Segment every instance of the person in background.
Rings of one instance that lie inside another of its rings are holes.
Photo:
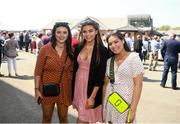
[[[14,39],[15,37],[14,38],[14,33],[10,33],[8,34],[9,36],[9,40],[7,40],[5,44],[4,49],[5,56],[7,56],[7,60],[8,64],[7,63],[8,67],[8,72],[9,72],[8,76],[11,77],[12,75],[12,65],[15,73],[15,76],[18,76],[16,63],[17,51],[16,49],[18,48],[18,42]]]
[[[37,43],[37,38],[35,34],[33,34],[31,41],[31,53],[36,54],[37,45],[36,41]]]
[[[2,54],[2,58],[6,57],[5,56],[4,47],[6,43],[6,41],[10,40],[9,39],[9,35],[8,31],[6,31],[2,33],[2,38],[1,36],[2,42],[1,41],[2,49],[1,47],[2,52],[1,50]]]
[[[43,45],[45,45],[50,42],[50,37],[47,35],[43,35],[42,38]]]
[[[142,57],[144,62],[146,62],[148,52],[150,51],[148,51],[149,43],[148,38],[147,37],[143,37],[143,41],[142,52]]]
[[[151,45],[150,60],[149,67],[149,71],[155,71],[156,69],[156,67],[158,63],[158,52],[160,49],[160,44],[158,40],[158,38],[156,35],[152,38],[154,39],[151,41]]]
[[[0,69],[1,69],[1,65],[3,53],[3,45],[5,41],[5,39],[2,32],[0,32]],[[0,71],[0,77],[3,77],[5,75],[1,73],[1,70]]]
[[[23,32],[21,32],[19,38],[19,46],[20,50],[23,50],[23,42],[24,36]]]
[[[68,107],[72,104],[71,95],[71,83],[72,79],[73,59],[73,52],[71,46],[71,42],[72,38],[70,30],[68,23],[63,22],[59,22],[54,25],[52,32],[52,36],[50,42],[42,47],[38,56],[35,68],[34,74],[35,80],[34,78],[35,84],[35,99],[40,102],[42,109],[43,116],[42,117],[42,123],[50,123],[51,121],[55,104],[57,105],[57,110],[60,124],[61,123],[68,123]],[[48,97],[43,94],[42,86],[47,83],[51,84],[56,83],[58,83],[60,87],[60,94],[57,96],[50,96]]]
[[[108,58],[108,51],[104,45],[103,45],[99,30],[99,24],[93,20],[89,19],[86,20],[82,22],[80,33],[80,44],[75,48],[74,59],[74,68],[72,85],[73,87],[73,93],[72,97],[73,101],[73,106],[78,112],[77,124],[78,123],[91,123],[102,122],[102,89],[104,82],[104,78],[106,67],[106,62]]]
[[[31,33],[32,32],[27,31],[24,37],[25,45],[25,51],[28,52],[29,50],[29,45],[31,42],[31,35],[30,37]]]
[[[127,32],[126,34],[125,32],[125,39],[127,44],[131,51],[133,48],[133,41],[131,37],[131,33]]]
[[[107,37],[108,45],[110,51],[115,55],[109,59],[108,58],[106,70],[105,83],[103,87],[103,97],[104,113],[103,118],[104,116],[104,122],[107,123],[126,123],[128,119],[128,112],[130,112],[130,122],[133,123],[135,122],[137,108],[140,98],[142,89],[142,85],[144,70],[143,65],[140,59],[138,54],[134,52],[131,53],[129,48],[125,40],[124,35],[122,35],[119,31],[113,32]],[[125,101],[129,104],[129,109],[127,110],[123,113],[118,112],[112,105],[112,104],[108,102],[108,97],[114,92],[116,92],[122,96]],[[114,59],[113,64],[114,62],[114,74],[115,80],[111,84],[110,79],[110,65],[111,59]]]
[[[179,43],[180,41],[180,36],[176,36],[176,39]],[[179,57],[179,62],[178,67],[180,70],[180,53],[179,55],[178,59]]]
[[[141,35],[137,35],[137,40],[135,40],[133,45],[134,47],[134,51],[140,54],[139,55],[139,56],[142,61],[142,45],[143,47],[142,39]]]
[[[106,39],[106,34],[103,33],[101,37],[102,39],[103,44],[107,49],[108,47],[108,45]]]
[[[169,70],[169,68],[171,68],[171,72],[172,76],[171,77],[172,89],[177,89],[177,73],[178,57],[178,53],[180,53],[180,42],[178,42],[175,38],[176,36],[174,32],[172,31],[170,31],[169,34],[169,39],[164,41],[163,44],[161,51],[161,53],[164,53],[165,51],[164,62],[164,66],[162,78],[160,85],[160,86],[164,88],[166,84],[168,74]]]
[[[44,44],[43,45],[42,38],[43,34],[41,33],[38,34],[37,43],[37,55],[38,55],[41,48]]]
[[[78,44],[79,43],[78,40],[78,31],[76,30],[72,30],[72,47],[75,48]]]

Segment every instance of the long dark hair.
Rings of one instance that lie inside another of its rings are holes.
[[[111,36],[115,36],[119,38],[117,39],[121,39],[120,40],[125,42],[123,44],[125,51],[130,52],[131,51],[129,47],[128,46],[123,34],[121,34],[121,32],[117,30],[118,31],[113,31],[107,36],[106,40],[108,43],[108,41]],[[109,44],[108,46],[108,50],[111,51],[111,54],[114,54],[112,52],[109,48]]]
[[[99,29],[99,24],[93,20],[88,18],[89,19],[84,20],[81,24],[81,28],[79,36],[79,41],[82,41],[80,42],[80,46],[84,47],[83,46],[85,45],[86,41],[83,37],[82,31],[84,27],[85,26],[90,25],[94,27],[94,28],[97,32],[96,37],[95,35],[95,39],[94,48],[95,48],[97,52],[96,57],[96,63],[99,64],[100,62],[101,54],[102,54],[104,53],[100,53],[100,49],[105,46],[103,45]]]
[[[59,27],[65,27],[68,31],[68,35],[67,39],[65,43],[66,44],[66,48],[67,56],[71,58],[73,61],[73,57],[74,57],[71,45],[72,40],[72,36],[70,28],[68,24],[69,23],[63,22],[59,22],[55,24],[52,30],[52,34],[51,39],[52,46],[54,49],[57,44],[57,40],[55,34],[56,36],[56,29]]]

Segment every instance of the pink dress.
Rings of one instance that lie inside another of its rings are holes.
[[[78,113],[78,118],[83,121],[93,123],[98,122],[102,122],[102,106],[98,106],[97,108],[93,109],[86,109],[85,107],[87,99],[87,92],[88,80],[89,74],[90,60],[85,60],[85,61],[81,59],[80,54],[77,59],[79,66],[79,67],[76,74],[75,85],[75,90],[73,103],[73,107],[75,107],[77,109]]]

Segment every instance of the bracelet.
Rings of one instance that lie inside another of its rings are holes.
[[[93,99],[95,99],[95,97],[90,97]]]

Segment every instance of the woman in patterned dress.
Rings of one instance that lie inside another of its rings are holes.
[[[104,79],[108,54],[108,50],[104,47],[100,36],[99,27],[98,23],[90,19],[84,21],[81,27],[80,36],[81,41],[79,45],[79,46],[76,47],[74,55],[74,59],[73,88],[73,106],[78,112],[77,124],[78,123],[89,123],[102,122],[102,88],[104,83]]]
[[[112,58],[108,59],[107,64],[105,82],[103,89],[103,94],[105,95],[104,102],[104,113],[103,117],[105,122],[118,123],[125,123],[127,122],[128,112],[130,111],[131,115],[130,118],[131,122],[135,122],[134,120],[135,118],[137,107],[140,97],[141,94],[143,77],[144,69],[138,54],[134,53],[131,53],[125,41],[124,37],[120,32],[116,31],[117,32],[112,32],[107,38],[109,50],[113,53],[115,58],[114,63],[114,70],[115,82],[111,84],[109,79],[110,73],[109,75],[110,62]],[[108,98],[109,96],[112,92],[116,92],[121,95],[126,102],[130,105],[129,109],[122,113],[120,113],[108,102]]]
[[[52,33],[51,41],[47,44],[42,47],[38,56],[37,60],[34,74],[35,78],[35,98],[36,100],[41,99],[42,110],[43,116],[42,122],[45,123],[50,123],[51,121],[52,116],[55,104],[57,105],[58,116],[59,118],[60,123],[67,123],[68,108],[72,103],[71,96],[71,84],[73,64],[73,54],[71,46],[71,32],[69,27],[67,23],[61,22],[55,24],[53,28]],[[60,87],[60,94],[57,96],[47,97],[43,95],[42,90],[42,85],[46,83],[59,83]],[[62,77],[60,81],[61,74],[62,72],[62,74]],[[63,69],[64,68],[63,74],[62,71]]]

